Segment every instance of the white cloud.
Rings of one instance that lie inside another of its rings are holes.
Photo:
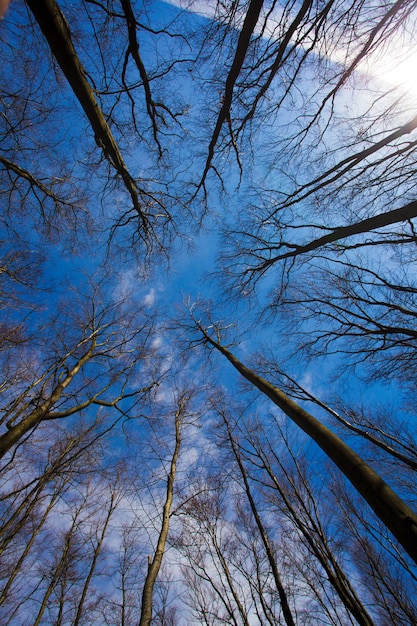
[[[152,306],[155,302],[156,296],[155,291],[156,290],[152,287],[143,299],[143,302],[145,306]]]

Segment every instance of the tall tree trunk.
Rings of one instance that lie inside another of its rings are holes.
[[[336,227],[326,234],[305,244],[300,245],[286,242],[282,244],[283,248],[287,247],[292,249],[289,251],[283,252],[267,260],[256,268],[256,271],[263,271],[280,260],[298,257],[298,256],[318,249],[324,246],[356,235],[370,232],[370,231],[413,219],[417,216],[417,201],[413,201],[403,207],[382,213],[355,223],[344,226]]]
[[[295,624],[288,601],[287,595],[281,580],[276,561],[267,532],[262,521],[253,497],[251,491],[246,471],[243,465],[239,450],[231,432],[229,423],[224,413],[220,413],[226,426],[230,445],[237,463],[244,483],[244,487],[249,504],[260,534],[271,569],[279,597],[282,611],[287,626],[295,626]]]
[[[85,602],[89,588],[97,563],[98,559],[111,517],[114,512],[117,505],[115,494],[112,492],[108,509],[100,535],[97,540],[93,556],[86,580],[85,580],[80,600],[78,604],[77,611],[73,626],[78,626],[80,622],[82,615]]]
[[[173,499],[173,493],[177,462],[181,444],[181,426],[186,406],[186,399],[184,395],[180,399],[178,408],[175,415],[175,446],[170,466],[170,469],[167,480],[166,497],[163,509],[161,528],[153,558],[149,558],[148,569],[142,594],[142,600],[140,621],[138,626],[150,626],[152,618],[153,600],[153,592],[156,580],[161,566],[168,534],[169,528],[170,513]]]
[[[55,570],[43,597],[37,616],[34,622],[34,626],[39,626],[42,622],[42,618],[48,604],[51,595],[56,587],[68,557],[68,554],[70,550],[73,536],[75,521],[74,522],[71,529],[66,535],[62,554],[60,559],[55,568]]]
[[[242,363],[227,349],[209,336],[202,326],[198,324],[199,331],[203,333],[205,340],[227,358],[227,359],[240,374],[267,396],[295,423],[318,444],[328,457],[332,460],[364,498],[379,518],[393,534],[412,559],[417,563],[417,516],[364,460],[328,428],[313,416],[288,397],[285,393],[248,368]]]
[[[134,207],[140,219],[142,227],[146,230],[148,220],[139,202],[138,191],[135,181],[128,170],[116,141],[95,96],[94,91],[87,79],[85,70],[74,47],[69,26],[56,0],[26,0],[51,50],[87,117],[93,130],[97,145],[102,148],[105,158],[121,177],[130,196]]]
[[[361,626],[376,626],[350,583],[348,578],[338,563],[332,550],[329,545],[321,523],[318,519],[316,509],[314,517],[310,512],[309,507],[305,505],[304,499],[296,487],[296,481],[289,476],[278,455],[270,448],[272,454],[293,490],[289,492],[285,490],[272,469],[264,444],[256,443],[251,439],[251,443],[260,462],[260,466],[265,470],[284,505],[285,514],[289,514],[297,529],[303,536],[309,549],[318,561],[325,572],[330,583],[345,607]],[[308,491],[311,500],[314,500],[304,476],[300,472],[298,465],[293,457],[299,475],[302,479],[304,488]],[[307,523],[299,514],[295,505],[297,501],[303,507],[304,515],[307,515]]]
[[[15,565],[0,595],[0,605],[4,603],[9,593],[13,583],[20,570],[34,543],[36,538],[42,529],[55,503],[61,494],[61,488],[56,488],[41,518],[36,526],[27,542],[23,551]]]
[[[207,175],[210,169],[214,154],[215,147],[219,138],[222,127],[224,123],[230,114],[230,110],[233,98],[233,90],[246,56],[250,42],[252,36],[259,18],[263,4],[263,0],[251,0],[241,29],[234,58],[226,80],[225,89],[222,104],[210,142],[208,150],[208,154],[205,166],[198,188],[199,189],[204,186]]]

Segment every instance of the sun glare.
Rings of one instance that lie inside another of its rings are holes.
[[[407,95],[413,97],[417,96],[417,42],[412,44],[408,43],[401,44],[393,42],[387,50],[381,55],[370,56],[368,60],[361,67],[368,75],[390,87],[397,87]]]

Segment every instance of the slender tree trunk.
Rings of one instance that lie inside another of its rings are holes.
[[[322,408],[344,426],[348,429],[354,432],[397,459],[415,471],[417,470],[417,460],[411,457],[413,450],[395,436],[390,434],[379,428],[375,431],[395,444],[403,447],[409,454],[407,455],[399,451],[381,439],[379,439],[363,427],[347,420],[343,417],[335,410],[310,393],[292,378],[286,375],[287,378],[311,401]]]
[[[239,598],[239,595],[235,587],[232,575],[229,568],[228,563],[224,555],[222,547],[218,544],[216,533],[213,528],[212,536],[212,540],[215,551],[220,563],[226,578],[232,596],[241,618],[244,626],[250,626],[248,619],[247,613],[244,607]],[[234,611],[230,611],[233,613],[233,622],[238,623],[234,616]]]
[[[71,545],[72,538],[72,534],[74,530],[74,523],[72,528],[66,535],[62,554],[58,564],[57,565],[44,595],[36,618],[34,622],[34,626],[39,626],[42,622],[42,618],[49,601],[49,599],[58,582],[66,562]]]
[[[91,345],[86,353],[82,356],[68,373],[64,380],[55,386],[49,397],[37,408],[19,422],[17,424],[13,424],[11,419],[7,424],[8,428],[7,432],[0,436],[0,459],[28,432],[42,421],[47,418],[50,411],[60,398],[65,390],[82,368],[92,357],[95,346],[95,340],[94,338]]]
[[[43,490],[47,484],[54,477],[49,473],[41,477],[41,478],[36,486],[24,499],[0,529],[0,556],[9,545],[9,544],[24,526],[28,518],[39,501]]]
[[[229,440],[234,456],[239,468],[242,477],[247,498],[253,515],[260,534],[263,545],[271,568],[278,593],[283,614],[287,626],[295,626],[295,624],[288,601],[287,595],[281,580],[277,565],[266,530],[263,524],[254,501],[245,469],[243,465],[237,445],[232,435],[226,416],[222,413],[223,420],[226,426]]]
[[[0,599],[0,605],[4,603],[7,598],[11,587],[23,564],[31,549],[36,538],[40,532],[46,521],[48,516],[60,494],[60,488],[53,493],[53,494],[42,516],[32,534],[16,564],[5,585],[1,592]]]
[[[115,495],[112,493],[107,514],[101,532],[94,550],[93,558],[91,564],[87,577],[84,584],[80,600],[78,604],[77,611],[73,626],[78,626],[80,622],[86,597],[97,563],[97,562],[101,549],[107,530],[110,519],[116,507],[115,499]]]
[[[142,602],[139,626],[150,626],[152,618],[153,600],[153,592],[156,580],[161,566],[168,534],[169,528],[170,513],[173,499],[173,493],[177,462],[181,444],[181,426],[184,415],[186,399],[182,397],[175,415],[175,446],[170,466],[170,469],[167,480],[166,497],[163,509],[161,529],[159,535],[155,552],[153,558],[149,558],[148,569],[142,594]]]
[[[227,359],[239,373],[273,401],[280,409],[318,444],[328,457],[332,460],[364,498],[379,518],[393,534],[412,559],[417,563],[417,516],[364,460],[328,428],[292,400],[282,391],[252,371],[242,363],[228,350],[209,336],[205,330],[199,325],[200,332],[204,335],[206,341],[224,355]]]
[[[223,124],[229,116],[233,98],[233,90],[246,56],[250,42],[261,12],[263,4],[263,0],[251,0],[248,7],[239,37],[234,58],[227,77],[222,105],[220,109],[214,130],[210,141],[206,163],[198,188],[200,189],[204,184],[214,156],[214,150],[220,135]]]
[[[289,513],[297,529],[303,536],[311,552],[318,561],[325,572],[331,584],[345,607],[361,626],[374,626],[374,622],[355,592],[347,577],[336,560],[332,551],[329,546],[321,524],[318,519],[316,510],[314,518],[301,495],[296,490],[295,481],[290,477],[276,454],[272,452],[294,491],[287,494],[275,474],[263,446],[257,446],[252,442],[262,466],[265,470],[284,505],[286,513]],[[294,505],[297,501],[301,504],[304,514],[307,515],[308,523],[302,520]],[[298,470],[303,482],[304,487],[310,495],[310,500],[313,500],[312,495],[303,475]]]
[[[381,228],[417,217],[417,200],[404,206],[346,226],[336,227],[325,235],[302,245],[287,243],[281,244],[292,249],[277,255],[267,260],[258,267],[256,271],[261,271],[272,265],[280,260],[297,257],[300,255],[316,250],[328,244],[336,242],[360,234],[370,232],[371,230]]]

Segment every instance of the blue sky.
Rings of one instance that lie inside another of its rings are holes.
[[[202,423],[189,425],[178,490],[186,494],[188,476],[209,475],[218,460],[215,416],[204,404],[213,391],[218,397],[225,389],[233,402],[245,402],[249,409],[242,421],[257,415],[272,429],[271,413],[281,421],[281,413],[251,390],[244,389],[236,372],[218,354],[196,348],[185,361],[183,347],[197,338],[183,304],[210,301],[213,320],[232,326],[223,338],[234,342],[232,350],[247,364],[259,353],[271,359],[321,400],[335,401],[338,397],[346,403],[373,409],[380,404],[411,425],[415,422],[415,408],[393,376],[365,381],[366,362],[348,368],[341,351],[308,360],[300,344],[318,322],[299,306],[284,312],[280,304],[271,315],[261,316],[282,276],[277,265],[263,277],[250,297],[221,280],[224,245],[230,228],[264,228],[265,237],[304,237],[372,213],[390,202],[396,207],[404,195],[416,193],[414,179],[405,175],[397,186],[373,199],[375,181],[315,199],[303,202],[282,213],[282,230],[271,219],[258,226],[263,211],[275,206],[296,182],[302,184],[345,156],[376,141],[384,132],[408,119],[416,104],[406,100],[401,114],[377,118],[386,103],[383,97],[371,108],[363,69],[337,97],[331,118],[327,109],[313,129],[311,143],[293,160],[280,152],[286,133],[297,127],[301,104],[313,105],[317,77],[308,69],[303,73],[296,95],[275,112],[272,105],[283,83],[275,84],[260,105],[264,117],[254,127],[253,138],[243,133],[239,146],[244,166],[241,184],[234,150],[231,146],[215,156],[215,165],[223,178],[224,190],[212,170],[207,179],[208,206],[204,206],[202,190],[190,201],[201,174],[234,48],[210,42],[210,55],[198,66],[193,60],[199,41],[141,31],[141,52],[150,75],[177,54],[182,60],[167,77],[154,77],[152,85],[158,98],[166,98],[182,125],[161,123],[162,160],[157,158],[141,88],[134,91],[140,133],[126,133],[124,123],[131,111],[131,101],[114,98],[122,56],[114,74],[108,73],[109,94],[99,94],[104,111],[118,120],[113,125],[132,173],[149,193],[164,194],[174,219],[166,228],[167,254],[146,254],[145,243],[135,236],[135,221],[116,229],[112,241],[108,238],[115,220],[130,209],[128,196],[103,157],[79,104],[51,58],[46,44],[37,47],[38,35],[25,35],[24,5],[15,2],[0,26],[11,63],[4,69],[3,86],[19,91],[24,72],[33,80],[28,109],[28,126],[23,128],[20,147],[11,131],[4,132],[2,151],[72,200],[77,197],[77,218],[60,210],[50,230],[43,224],[45,206],[52,215],[51,203],[13,192],[10,207],[3,205],[0,240],[18,248],[24,242],[31,255],[43,254],[45,258],[32,284],[19,287],[31,304],[40,307],[33,313],[23,304],[15,309],[6,301],[0,311],[7,322],[24,317],[36,335],[28,350],[39,371],[51,357],[54,342],[64,345],[68,337],[50,322],[62,305],[69,317],[83,318],[78,291],[87,297],[97,281],[101,286],[100,298],[112,306],[123,300],[117,321],[119,330],[128,328],[133,308],[143,309],[138,319],[156,315],[148,346],[156,353],[146,357],[129,384],[145,386],[162,370],[165,375],[147,405],[134,404],[133,418],[115,432],[113,444],[119,458],[125,456],[139,466],[138,482],[150,489],[138,499],[130,494],[128,521],[142,508],[148,517],[154,498],[161,503],[173,437],[172,410],[176,389],[187,383],[203,388],[193,406]],[[211,25],[209,3],[194,3],[194,13],[178,11],[177,3],[155,3],[138,18],[155,29],[165,26],[195,30]],[[318,257],[287,270],[300,294],[328,264],[333,270],[341,257],[330,251],[327,258]],[[409,283],[416,283],[414,266],[377,247],[369,255],[351,250],[343,258],[359,259],[390,274],[391,269],[409,268]],[[100,71],[100,56],[73,14],[74,24],[81,28],[76,43],[92,82],[96,75],[97,92],[108,86]],[[298,455],[304,450],[311,456],[316,483],[322,479],[323,455],[302,436],[295,436]],[[242,115],[248,91],[241,87],[241,102],[233,105],[231,117]],[[9,94],[5,107],[18,120],[21,110]],[[334,50],[326,71],[341,71],[340,59]],[[361,126],[355,116],[368,109],[376,119]],[[111,376],[124,359],[116,356],[105,375]],[[117,528],[108,545],[118,551],[120,538]],[[119,53],[116,39],[108,38],[106,51]],[[154,537],[156,525],[147,518],[142,527]],[[131,63],[126,77],[134,82],[138,71]],[[145,559],[150,542],[142,541],[140,556]],[[324,128],[327,134],[324,143],[313,144]],[[185,329],[178,344],[176,331],[182,323]],[[251,252],[239,257],[239,272]],[[384,171],[385,163],[375,166],[375,176]],[[215,70],[211,82],[199,81]],[[226,126],[217,147],[227,140]],[[96,409],[86,412],[87,419],[96,417]],[[75,5],[62,2],[69,14]],[[93,367],[85,378],[96,379]],[[237,263],[229,262],[229,269],[236,272]],[[73,339],[75,330],[69,325],[68,335]],[[412,156],[403,169],[413,167]],[[334,376],[338,367],[343,369],[338,379]],[[78,424],[78,415],[66,424]],[[261,40],[257,53],[268,44]],[[29,86],[22,87],[22,101]],[[21,45],[21,53],[10,48]],[[357,441],[347,433],[346,441]],[[61,183],[66,174],[71,182]],[[308,229],[294,228],[309,223]]]

